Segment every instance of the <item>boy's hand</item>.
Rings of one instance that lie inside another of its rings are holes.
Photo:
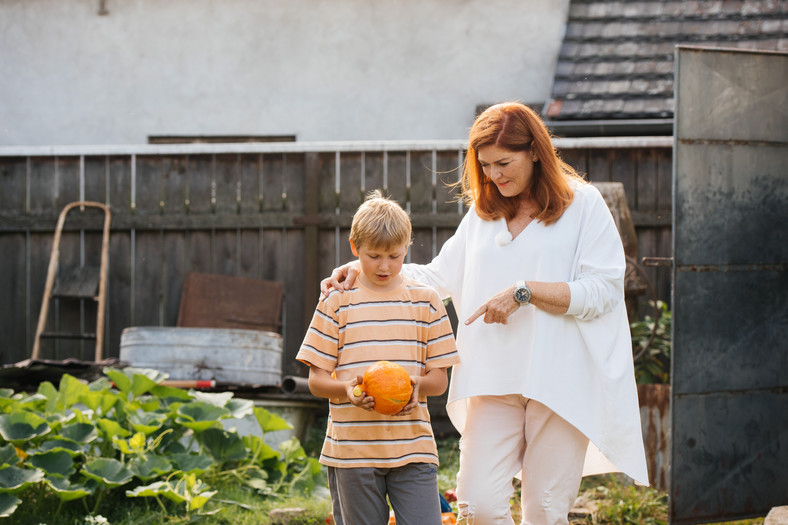
[[[402,416],[409,415],[414,409],[418,407],[419,399],[419,391],[420,377],[417,379],[412,376],[411,381],[413,388],[412,394],[410,399],[400,412],[394,415],[397,416]]]
[[[374,398],[366,395],[365,391],[358,392],[358,391],[361,387],[363,381],[363,377],[359,375],[354,379],[351,380],[346,383],[346,393],[350,403],[357,407],[367,410],[373,410],[374,406]],[[361,395],[356,395],[358,393]]]

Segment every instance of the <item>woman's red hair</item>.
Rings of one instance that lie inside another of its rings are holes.
[[[538,210],[534,218],[548,225],[557,221],[573,200],[573,191],[570,185],[571,180],[582,180],[575,170],[559,158],[552,144],[551,135],[536,112],[521,103],[510,102],[495,105],[487,109],[477,117],[469,133],[468,149],[464,164],[461,185],[461,196],[467,205],[475,204],[476,213],[484,220],[496,220],[503,217],[510,221],[516,215],[518,208],[517,199],[502,196],[495,185],[487,179],[478,160],[477,149],[491,144],[512,151],[533,151],[539,160],[535,163],[530,185],[526,190],[538,206]]]

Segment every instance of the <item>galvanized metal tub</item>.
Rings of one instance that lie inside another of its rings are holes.
[[[253,330],[235,329],[167,327],[133,327],[122,330],[120,346],[120,359],[135,367],[156,369],[170,374],[170,380],[214,380],[218,383],[225,383],[245,385],[276,386],[281,383],[282,336],[277,333]]]

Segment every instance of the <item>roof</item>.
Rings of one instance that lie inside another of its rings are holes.
[[[558,60],[551,96],[542,110],[545,119],[559,125],[564,121],[599,121],[672,119],[674,108],[674,49],[677,44],[686,44],[716,47],[788,51],[788,9],[784,0],[700,0],[678,1],[644,0],[571,0],[565,36]]]

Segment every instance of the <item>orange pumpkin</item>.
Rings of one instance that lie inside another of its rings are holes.
[[[400,412],[410,399],[413,389],[409,375],[401,365],[387,361],[378,361],[368,368],[364,374],[362,387],[365,393],[374,398],[375,402],[374,410],[382,414],[391,415]]]

